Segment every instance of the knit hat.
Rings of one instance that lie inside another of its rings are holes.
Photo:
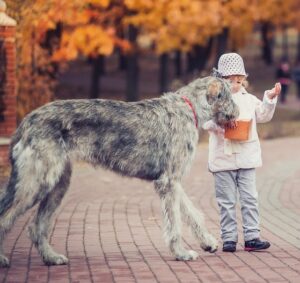
[[[238,75],[242,75],[247,76],[246,71],[245,73],[244,63],[242,58],[239,54],[235,53],[227,53],[222,55],[219,59],[218,64],[218,73],[222,76]]]

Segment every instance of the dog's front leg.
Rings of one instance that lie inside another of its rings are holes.
[[[185,221],[190,227],[194,236],[198,240],[200,245],[203,250],[211,252],[211,253],[216,251],[218,247],[218,243],[216,239],[208,232],[206,228],[203,214],[195,207],[182,188],[180,184],[178,188],[180,196],[180,208],[182,212],[183,217]]]
[[[164,237],[168,246],[170,250],[177,260],[194,260],[199,256],[196,252],[192,250],[187,250],[182,246],[181,235],[181,226],[180,203],[180,197],[178,187],[180,187],[179,183],[167,177],[165,177],[155,182],[155,188],[159,195],[162,203],[162,208],[164,224]]]

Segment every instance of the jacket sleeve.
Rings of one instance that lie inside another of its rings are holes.
[[[256,120],[258,123],[262,123],[269,122],[272,118],[275,111],[277,101],[277,97],[272,99],[271,100],[268,96],[268,92],[267,90],[264,94],[263,101],[259,100],[256,96],[253,96],[254,101],[255,105],[255,110]]]
[[[224,132],[225,130],[216,124],[213,120],[208,120],[210,121],[205,122],[202,126],[203,129],[209,131],[209,132],[213,132],[217,134],[224,134]]]

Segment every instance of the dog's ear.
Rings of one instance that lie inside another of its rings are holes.
[[[222,85],[220,80],[215,78],[212,78],[212,79],[208,81],[207,90],[207,100],[210,105],[218,98],[221,94]]]
[[[209,95],[213,96],[217,96],[220,93],[221,89],[222,86],[220,81],[217,79],[211,79],[208,83],[208,91]]]

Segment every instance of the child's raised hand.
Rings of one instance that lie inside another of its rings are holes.
[[[272,99],[276,97],[280,94],[281,90],[281,85],[280,83],[276,83],[274,87],[275,88],[271,88],[273,89],[269,90],[267,94],[270,99]]]

